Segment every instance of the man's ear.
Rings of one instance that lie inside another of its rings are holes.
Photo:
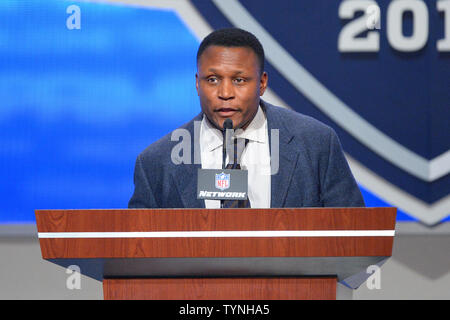
[[[198,89],[199,87],[199,82],[198,84],[199,78],[197,72],[195,75],[196,82],[196,86],[197,94],[199,95]]]
[[[267,87],[268,81],[268,74],[265,72],[263,72],[260,79],[260,95],[261,97],[264,93]]]

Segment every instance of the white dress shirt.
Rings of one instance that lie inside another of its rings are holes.
[[[266,116],[259,105],[257,113],[251,122],[245,130],[239,129],[235,131],[235,137],[249,140],[247,145],[242,154],[240,159],[241,169],[248,171],[248,197],[252,208],[270,208],[271,200],[271,191],[270,158],[269,142]],[[222,142],[223,144],[222,132],[211,125],[204,114],[201,124],[200,131],[200,141],[201,163],[203,169],[222,169]],[[220,208],[220,200],[205,200],[205,208]],[[228,155],[226,164],[229,162]]]

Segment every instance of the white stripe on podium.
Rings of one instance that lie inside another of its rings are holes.
[[[277,231],[180,231],[158,232],[41,232],[37,234],[40,239],[53,238],[191,238],[195,237],[202,238],[221,238],[244,237],[391,237],[395,235],[395,230],[322,230],[300,231],[288,231],[281,230]]]

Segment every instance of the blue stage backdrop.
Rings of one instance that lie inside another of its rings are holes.
[[[114,3],[49,0],[4,1],[0,1],[0,163],[0,223],[34,223],[34,209],[125,208],[133,190],[133,170],[136,157],[146,146],[192,118],[200,111],[195,85],[195,56],[199,42],[190,25],[168,3],[167,8],[138,7]],[[346,153],[358,164],[357,178],[368,206],[399,206],[398,220],[421,221],[431,224],[448,220],[450,183],[449,169],[450,125],[450,34],[445,34],[445,23],[450,23],[450,6],[428,1],[415,0],[403,7],[388,1],[279,1],[245,0],[210,1],[194,0],[187,4],[194,6],[198,15],[186,19],[203,19],[214,29],[231,26],[246,28],[258,36],[266,49],[269,86],[289,107],[325,122],[337,131]],[[367,23],[376,16],[379,9],[380,25]]]
[[[34,222],[34,209],[79,208],[125,208],[133,190],[133,173],[136,157],[147,145],[189,120],[199,112],[195,83],[195,58],[198,41],[172,10],[153,10],[108,4],[75,2],[81,11],[80,29],[68,29],[66,23],[70,16],[65,10],[73,1],[34,1],[1,1],[0,6],[0,192],[1,198],[0,219],[1,223],[18,222]]]

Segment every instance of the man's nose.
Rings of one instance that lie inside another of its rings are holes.
[[[221,81],[219,88],[218,95],[220,99],[226,100],[234,98],[234,90],[233,85],[230,80],[223,79],[225,80]]]

